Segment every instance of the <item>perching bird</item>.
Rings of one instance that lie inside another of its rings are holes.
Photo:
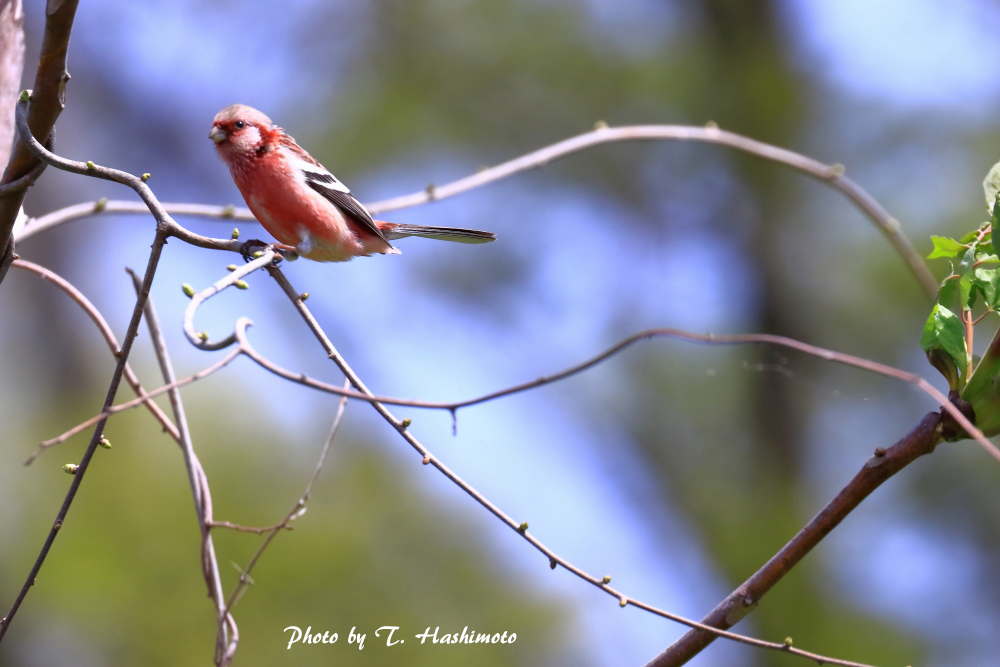
[[[246,105],[234,104],[220,111],[215,118],[209,134],[251,211],[266,230],[288,249],[315,261],[339,262],[373,254],[399,254],[389,241],[410,236],[415,236],[466,243],[483,243],[495,240],[495,235],[488,232],[456,228],[398,224],[374,220],[366,209],[341,182],[264,114]]]

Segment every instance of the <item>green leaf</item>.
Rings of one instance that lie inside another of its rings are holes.
[[[965,332],[964,327],[959,317],[953,312],[940,304],[936,304],[932,310],[926,322],[920,342],[922,349],[929,351],[933,349],[942,349],[954,360],[959,369],[966,369],[968,362],[964,336]]]
[[[978,250],[978,244],[974,242],[964,252],[957,268],[957,272],[963,276],[968,273],[975,262],[975,258]]]
[[[982,264],[983,263],[1000,263],[1000,258],[995,254],[984,254],[977,255],[976,263]]]
[[[929,259],[944,257],[957,257],[966,251],[966,246],[951,238],[936,236],[932,236],[931,239],[935,249],[926,257]]]
[[[983,297],[984,301],[988,307],[992,308],[996,307],[998,299],[1000,296],[1000,269],[989,269],[977,268],[974,273],[974,277],[973,281],[974,287]]]
[[[960,298],[961,310],[969,310],[974,306],[977,294],[977,290],[974,289],[974,280],[972,272],[964,272],[958,282]]]
[[[984,180],[983,184],[988,210],[993,211],[997,196],[1000,191],[1000,161],[989,170]]]
[[[956,274],[951,274],[942,281],[937,297],[937,303],[956,309],[961,309],[960,303],[957,299],[958,295],[960,277]]]

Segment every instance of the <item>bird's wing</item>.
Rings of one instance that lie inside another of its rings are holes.
[[[299,170],[303,175],[306,184],[333,204],[363,228],[385,241],[387,245],[391,245],[364,206],[351,194],[350,190],[320,163],[295,143],[291,138],[286,135],[287,141],[282,143],[287,150],[286,154],[293,168]]]

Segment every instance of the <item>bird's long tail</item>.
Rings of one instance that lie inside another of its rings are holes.
[[[496,239],[495,234],[489,232],[469,229],[418,225],[402,224],[377,221],[377,225],[387,239],[392,240],[413,236],[470,244],[476,244],[490,242]]]

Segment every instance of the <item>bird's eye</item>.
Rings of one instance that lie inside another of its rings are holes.
[[[239,120],[234,123],[234,126],[236,130],[240,130],[244,129],[245,125],[245,121]]]

